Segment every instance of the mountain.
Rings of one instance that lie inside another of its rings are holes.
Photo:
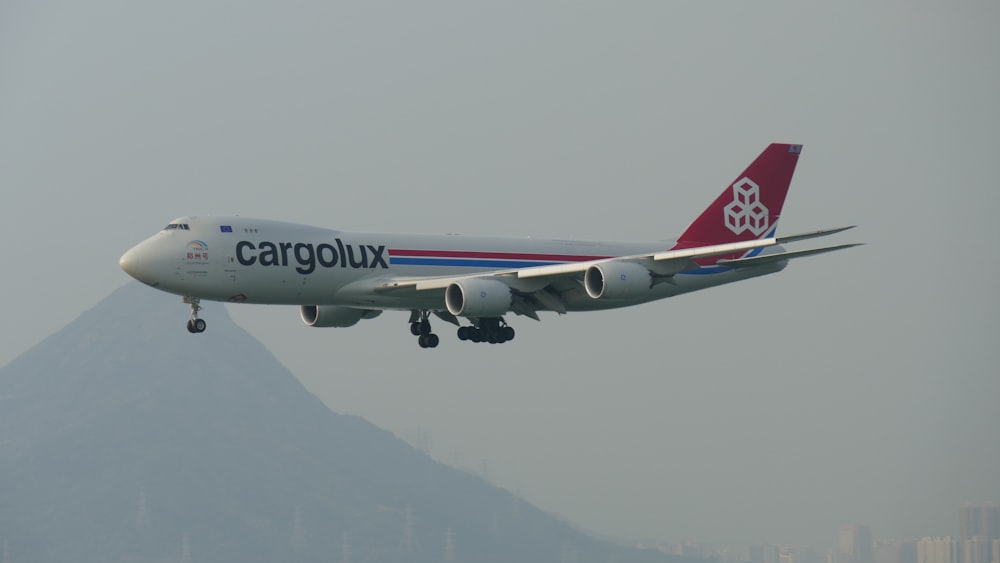
[[[182,328],[179,299],[130,283],[0,370],[0,534],[9,562],[202,561],[222,562],[439,561],[679,561],[659,552],[627,548],[595,539],[475,476],[441,464],[361,418],[334,413],[315,397],[254,338],[234,324],[221,305],[208,304],[213,329],[195,338]]]

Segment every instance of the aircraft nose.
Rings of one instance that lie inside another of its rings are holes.
[[[120,257],[119,264],[122,270],[137,280],[150,285],[154,285],[157,283],[153,271],[153,266],[148,256],[142,251],[143,244],[139,244],[126,252]]]
[[[137,264],[135,249],[134,247],[126,252],[120,257],[119,262],[120,268],[134,278]]]

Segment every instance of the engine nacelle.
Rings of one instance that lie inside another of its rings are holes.
[[[305,324],[312,327],[347,327],[352,326],[361,320],[374,318],[381,314],[381,310],[360,309],[340,306],[316,306],[302,305],[300,309],[300,316]]]
[[[608,262],[589,267],[585,272],[584,281],[585,290],[592,299],[623,299],[637,296],[649,290],[651,279],[649,270],[638,264],[626,262]]]
[[[512,302],[511,288],[502,282],[494,280],[469,279],[454,282],[447,287],[445,295],[445,302],[448,310],[452,315],[478,318],[500,317],[507,312]]]

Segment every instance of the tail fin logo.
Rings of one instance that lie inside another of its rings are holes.
[[[769,210],[760,200],[758,185],[746,176],[733,184],[733,201],[724,207],[724,217],[727,228],[738,236],[748,230],[757,237],[767,231],[769,224]]]

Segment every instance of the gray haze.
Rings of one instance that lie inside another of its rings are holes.
[[[770,141],[805,144],[782,221],[782,233],[853,223],[862,227],[837,240],[870,245],[793,264],[781,274],[628,310],[514,321],[519,340],[501,347],[462,345],[441,327],[441,348],[418,350],[401,314],[388,314],[350,329],[309,329],[290,307],[229,306],[230,312],[335,411],[357,414],[431,451],[436,458],[487,473],[489,479],[586,528],[610,535],[742,544],[764,542],[833,545],[840,524],[869,523],[877,538],[955,533],[959,504],[1000,498],[997,242],[1000,70],[1000,8],[995,2],[933,3],[582,3],[331,3],[141,2],[0,2],[0,198],[4,246],[1,288],[7,300],[0,323],[0,366],[64,325],[128,280],[116,264],[121,253],[179,215],[213,213],[264,216],[347,229],[625,239],[666,238],[677,234]],[[177,331],[188,314],[177,298]]]

